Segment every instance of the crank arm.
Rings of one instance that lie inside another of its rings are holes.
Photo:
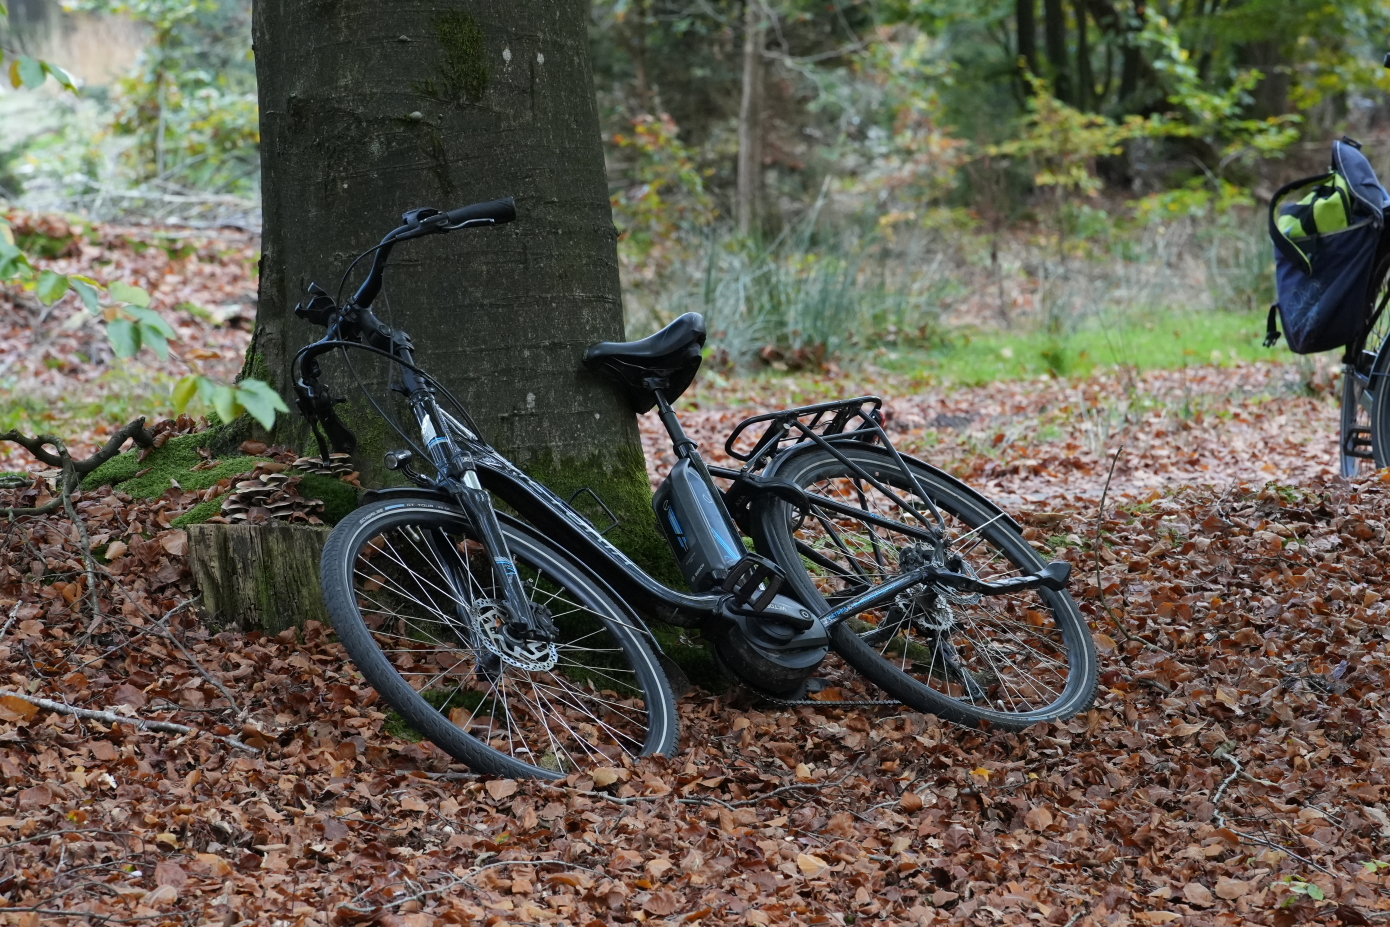
[[[1070,564],[1059,561],[1049,564],[1037,573],[993,582],[983,581],[973,577],[940,569],[930,565],[908,572],[893,580],[876,586],[872,590],[845,603],[821,617],[823,625],[829,628],[858,614],[894,600],[898,595],[918,585],[943,586],[959,591],[985,595],[1004,595],[1039,588],[1060,591],[1065,589],[1071,570]]]
[[[1071,564],[1061,561],[1053,561],[1037,573],[993,582],[983,581],[973,577],[946,571],[937,571],[930,567],[926,568],[928,573],[936,573],[927,582],[963,592],[986,595],[1002,595],[1039,588],[1045,588],[1055,592],[1065,590],[1071,571]]]

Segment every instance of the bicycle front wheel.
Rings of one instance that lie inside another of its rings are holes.
[[[1068,593],[1040,589],[1000,596],[966,595],[952,590],[920,587],[891,603],[838,624],[830,634],[835,652],[877,686],[910,707],[965,726],[1021,730],[1037,722],[1063,719],[1088,709],[1097,685],[1096,654],[1090,632]],[[810,503],[804,510],[768,494],[759,499],[754,508],[755,541],[786,572],[788,585],[805,605],[824,612],[900,575],[906,567],[937,561],[926,527],[903,504],[928,513],[929,509],[885,448],[854,442],[840,442],[836,449],[891,493],[880,490],[827,450],[816,446],[779,461],[767,477],[788,481],[808,492]],[[906,457],[917,483],[945,518],[946,567],[988,581],[1036,572],[1045,564],[1003,512],[948,475]]]
[[[676,743],[677,719],[673,693],[642,628],[632,614],[572,558],[525,525],[504,521],[503,534],[533,608],[545,609],[562,634],[557,644],[514,643],[502,633],[502,593],[490,559],[465,515],[451,505],[427,499],[382,500],[357,509],[334,529],[324,548],[321,575],[326,604],[335,630],[362,675],[411,727],[475,771],[512,777],[558,778],[571,772],[618,764],[626,757],[670,752]]]

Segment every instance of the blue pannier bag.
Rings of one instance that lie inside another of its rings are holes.
[[[1383,188],[1358,143],[1348,138],[1334,142],[1330,172],[1286,184],[1271,199],[1268,230],[1275,246],[1277,302],[1269,311],[1265,347],[1273,346],[1280,333],[1275,319],[1282,318],[1285,338],[1294,353],[1308,354],[1345,346],[1359,337],[1365,319],[1367,293],[1390,195]]]

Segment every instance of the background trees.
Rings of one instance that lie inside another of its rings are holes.
[[[1267,299],[1269,267],[1255,206],[1283,179],[1318,168],[1330,137],[1351,132],[1388,168],[1378,136],[1386,113],[1380,37],[1390,34],[1390,10],[1373,0],[1324,5],[1305,0],[993,0],[967,4],[951,0],[599,0],[588,7],[587,34],[629,335],[641,335],[684,310],[704,311],[711,322],[713,360],[739,366],[828,366],[879,351],[926,350],[955,343],[963,322],[1041,332],[1041,350],[1063,359],[1055,341],[1108,317],[1117,324],[1158,308],[1252,309]],[[78,209],[93,216],[260,228],[260,180],[248,0],[75,0],[69,13],[24,0],[3,68],[39,53],[63,65],[64,41],[104,24],[134,23],[135,37],[110,41],[135,67],[105,84],[94,67],[78,95],[30,89],[0,96],[0,183],[10,201],[37,210]]]

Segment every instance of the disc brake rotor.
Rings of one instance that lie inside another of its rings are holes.
[[[483,649],[510,665],[526,671],[547,671],[554,668],[558,661],[558,650],[554,643],[539,641],[517,641],[505,633],[507,614],[504,604],[490,599],[479,599],[474,604],[474,618],[478,631],[477,639]],[[542,606],[531,606],[541,610]]]

